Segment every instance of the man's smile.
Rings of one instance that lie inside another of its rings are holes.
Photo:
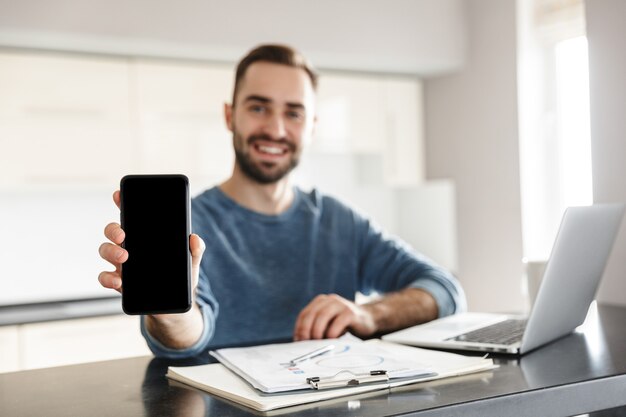
[[[271,155],[282,155],[286,154],[289,150],[285,147],[282,147],[274,145],[270,145],[257,143],[254,143],[253,146],[258,152]]]
[[[295,147],[293,144],[289,143],[284,140],[278,141],[262,138],[256,138],[252,137],[248,142],[255,153],[263,159],[273,161],[281,159],[294,151]]]

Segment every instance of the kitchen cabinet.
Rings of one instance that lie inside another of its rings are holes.
[[[384,161],[385,183],[394,186],[410,186],[417,185],[425,180],[423,99],[423,87],[421,81],[414,79],[389,78],[384,81],[384,87],[386,114],[386,146],[384,146]]]
[[[19,345],[18,326],[2,326],[0,329],[0,372],[10,372],[20,370],[19,361]]]
[[[98,361],[151,354],[139,330],[139,316],[114,315],[94,318],[86,318],[6,326],[0,327],[0,372],[4,372]]]
[[[160,172],[187,173],[192,184],[199,183],[210,184],[225,179],[231,172],[234,156],[232,149],[232,136],[226,127],[223,112],[224,103],[230,102],[234,80],[234,72],[231,67],[206,64],[137,60],[132,67],[136,94],[137,124],[137,133],[140,152],[138,160],[140,171],[148,173]]]
[[[315,135],[311,148],[313,152],[362,153],[377,153],[382,151],[385,133],[385,119],[383,97],[383,85],[380,77],[364,75],[353,75],[326,73],[322,73],[319,81],[317,103],[318,121]]]
[[[369,165],[378,157],[382,158],[384,168],[382,172],[384,177],[381,182],[386,185],[417,185],[424,180],[423,145],[423,98],[421,81],[413,77],[403,77],[384,75],[363,75],[322,73],[318,93],[318,122],[315,135],[309,151],[316,154],[342,155],[353,155],[357,160],[355,165]]]
[[[128,60],[85,56],[36,53],[23,53],[1,52],[0,57],[0,159],[0,185],[18,185],[29,183],[105,182],[133,169],[133,161],[136,157],[130,127],[128,68]]]
[[[230,102],[234,80],[234,68],[230,65],[199,62],[49,53],[2,51],[0,58],[0,186],[20,186],[26,184],[114,184],[126,173],[186,173],[193,183],[204,187],[225,179],[230,173],[234,159],[231,134],[226,128],[223,115],[223,103]],[[423,180],[423,133],[422,84],[416,77],[322,71],[317,99],[318,125],[309,152],[319,155],[352,155],[364,165],[382,158],[384,185],[415,185]]]

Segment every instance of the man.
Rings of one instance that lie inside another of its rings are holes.
[[[314,191],[307,193],[291,185],[288,174],[298,165],[303,145],[312,135],[315,122],[316,73],[299,53],[285,46],[265,45],[252,50],[238,65],[232,104],[224,107],[227,126],[232,131],[236,160],[232,175],[226,182],[197,196],[192,203],[193,234],[190,238],[195,303],[189,312],[182,314],[143,316],[142,332],[154,353],[161,356],[180,357],[195,355],[216,346],[258,343],[289,338],[302,340],[338,337],[347,331],[362,337],[388,332],[454,313],[465,308],[464,294],[458,283],[451,275],[397,241],[385,236],[365,218],[338,201]],[[116,267],[116,272],[102,272],[98,279],[104,287],[121,290],[120,264],[128,260],[128,253],[119,246],[124,240],[124,232],[117,223],[106,226],[105,235],[111,242],[101,245],[100,255]],[[355,291],[384,293],[380,299],[363,305],[354,304]],[[113,197],[119,207],[119,191]]]

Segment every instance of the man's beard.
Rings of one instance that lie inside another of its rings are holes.
[[[259,164],[269,169],[278,165],[272,162],[262,162],[256,165],[250,157],[250,153],[242,150],[244,138],[239,133],[234,133],[234,149],[237,162],[242,172],[249,178],[261,184],[272,184],[282,179],[290,173],[299,163],[299,157],[296,153],[296,146],[285,140],[273,140],[266,135],[254,135],[249,137],[246,141],[249,147],[252,147],[255,141],[260,140],[264,140],[284,144],[289,147],[289,152],[291,156],[288,164],[278,169],[268,170],[264,170]]]

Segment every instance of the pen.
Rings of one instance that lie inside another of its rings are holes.
[[[299,356],[293,359],[286,363],[286,365],[290,365],[292,366],[298,363],[305,361],[332,351],[336,347],[333,345],[328,345],[323,347],[322,347],[315,350],[306,354]]]

